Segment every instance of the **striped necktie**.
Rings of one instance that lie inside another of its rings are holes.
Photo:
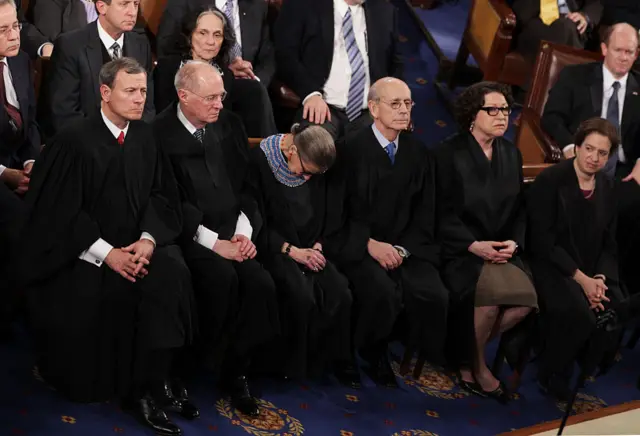
[[[121,49],[120,45],[116,42],[113,42],[115,43],[111,46],[112,52],[112,60],[115,60],[120,58],[121,56]]]
[[[202,128],[200,129],[196,129],[196,130],[193,135],[201,144],[203,141],[204,133],[204,129]]]
[[[362,111],[366,76],[363,57],[357,45],[354,32],[351,11],[349,7],[342,23],[342,32],[351,69],[351,74],[346,112],[349,121],[356,119]]]
[[[619,116],[619,103],[618,92],[621,86],[620,81],[615,81],[612,85],[613,91],[611,96],[608,101],[606,118],[620,133]],[[616,152],[612,153],[609,158],[602,171],[605,174],[614,179],[617,164],[618,162],[618,152],[616,149]]]
[[[224,10],[224,14],[226,15],[229,26],[231,29],[235,29],[234,17],[233,12],[234,0],[227,0],[225,4]],[[241,48],[237,40],[238,35],[236,35],[236,40],[230,50],[230,60],[232,61],[238,57],[242,57],[242,53]]]

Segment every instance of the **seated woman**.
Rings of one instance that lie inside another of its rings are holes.
[[[505,386],[491,372],[485,362],[485,345],[493,337],[512,328],[537,307],[536,292],[525,270],[520,256],[525,236],[525,211],[522,188],[523,182],[521,154],[514,144],[503,138],[511,111],[512,98],[507,86],[489,82],[480,82],[466,89],[456,101],[456,115],[462,131],[444,142],[437,151],[438,189],[443,208],[441,219],[441,232],[443,256],[442,277],[451,294],[447,357],[449,362],[460,369],[460,383],[463,388],[475,394],[494,398],[503,403],[509,401]]]
[[[544,344],[539,360],[538,382],[542,390],[565,402],[570,396],[569,380],[574,361],[594,331],[597,314],[610,307],[620,311],[623,297],[619,284],[615,225],[616,221],[616,197],[614,183],[601,172],[611,153],[615,153],[619,143],[616,128],[604,119],[594,118],[582,122],[575,136],[575,158],[563,161],[543,171],[531,186],[527,204],[530,227],[530,263],[537,292],[540,299]]]
[[[351,361],[350,330],[352,297],[346,280],[324,256],[322,244],[326,226],[328,188],[324,173],[334,164],[336,152],[332,136],[320,126],[303,127],[295,123],[290,134],[276,135],[264,139],[259,146],[251,151],[252,173],[252,185],[264,222],[258,237],[257,246],[260,260],[273,277],[279,294],[282,331],[281,355],[287,360],[282,363],[285,376],[299,378],[308,375],[317,375],[328,365],[332,366],[339,380],[351,386],[357,386],[360,382],[358,373]]]
[[[201,6],[185,16],[181,31],[181,40],[177,42],[181,54],[162,57],[158,60],[154,73],[154,86],[156,111],[160,112],[177,100],[177,96],[174,85],[174,79],[177,71],[187,60],[198,60],[211,63],[219,70],[222,76],[226,93],[225,106],[242,118],[248,137],[265,137],[277,133],[272,107],[267,90],[257,79],[236,79],[228,67],[232,48],[235,42],[235,36],[224,14],[213,6]]]

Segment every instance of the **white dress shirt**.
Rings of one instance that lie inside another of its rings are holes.
[[[234,0],[232,8],[232,17],[229,18],[233,21],[233,29],[237,43],[242,49],[241,31],[240,22],[239,7],[238,0]],[[224,13],[227,0],[215,0],[216,8]]]
[[[626,89],[628,77],[628,73],[619,79],[616,79],[603,63],[602,69],[603,75],[603,90],[602,97],[601,118],[606,119],[607,115],[609,101],[614,92],[613,83],[617,81],[620,85],[618,92],[618,117],[619,115],[618,123],[621,127],[624,107],[624,102],[626,94]],[[623,163],[625,163],[626,159],[622,145],[621,143],[618,149],[618,160]],[[574,144],[570,144],[564,147],[563,151],[574,150]]]
[[[12,77],[8,63],[6,57],[0,60],[0,62],[4,63],[5,65],[3,72],[3,78],[5,87],[5,91],[7,102],[19,110],[20,106],[15,89],[13,85]],[[34,162],[33,158],[24,162],[22,165],[26,167],[29,163],[33,163]],[[0,176],[6,168],[4,165],[0,165]]]
[[[118,43],[120,47],[120,52],[121,56],[125,56],[123,51],[124,47],[124,39],[125,33],[121,34],[117,40],[113,39],[103,28],[100,23],[100,20],[97,20],[97,28],[99,37],[104,46],[111,57],[113,58],[113,51],[112,47],[114,43]]]
[[[83,260],[99,267],[101,266],[108,255],[113,248],[113,246],[103,239],[101,237],[86,250],[80,253],[79,258]],[[107,118],[101,109],[101,113],[104,123],[116,139],[123,131],[125,138],[128,132],[129,122],[124,129],[120,129]],[[147,232],[142,232],[140,239],[149,239],[155,246],[156,242],[152,235]]]
[[[342,22],[349,8],[351,12],[353,30],[358,48],[364,61],[365,78],[365,86],[362,104],[362,109],[367,109],[367,97],[370,84],[366,21],[363,5],[350,6],[343,0],[333,0],[334,24],[334,36],[332,64],[328,78],[323,87],[324,98],[327,103],[339,108],[346,108],[347,104],[351,77],[351,69],[342,29]],[[321,95],[317,92],[313,92],[304,98],[303,105],[312,95]]]
[[[382,147],[384,149],[386,149],[387,145],[392,142],[394,142],[395,146],[395,150],[394,152],[396,155],[399,147],[399,133],[393,141],[390,141],[386,139],[376,126],[374,122],[371,127],[375,136]]]
[[[218,239],[218,233],[211,230],[200,224],[195,234],[192,239],[202,246],[213,251],[213,247]],[[241,211],[238,216],[234,234],[239,234],[251,239],[253,230],[250,222],[247,216]],[[177,117],[190,134],[193,135],[197,129],[185,116],[181,109],[180,104],[177,104]]]

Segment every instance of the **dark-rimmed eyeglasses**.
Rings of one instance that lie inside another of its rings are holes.
[[[302,159],[299,153],[298,152],[298,157],[300,164],[302,172],[299,176],[310,176],[308,177],[325,174],[326,170],[322,170],[317,172],[313,172],[307,171],[305,167]]]
[[[393,110],[397,110],[400,109],[403,103],[407,110],[411,110],[415,104],[415,102],[411,100],[397,100],[387,101],[383,99],[378,100],[390,106]]]
[[[510,115],[512,111],[512,107],[506,106],[508,107],[481,107],[480,109],[486,112],[487,112],[488,115],[493,116],[497,116],[499,112],[503,112],[501,113],[506,116]]]

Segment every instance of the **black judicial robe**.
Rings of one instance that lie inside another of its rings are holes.
[[[279,330],[274,286],[270,277],[255,259],[241,262],[230,261],[192,241],[200,224],[217,233],[221,240],[230,240],[233,236],[240,211],[245,213],[253,229],[253,240],[260,231],[262,223],[256,203],[247,190],[246,183],[248,176],[248,142],[242,123],[237,115],[227,110],[221,110],[218,121],[206,125],[203,143],[199,142],[184,126],[177,117],[177,105],[173,104],[160,114],[154,123],[159,146],[171,162],[171,166],[179,187],[182,205],[183,227],[180,242],[194,279],[200,324],[200,343],[204,345],[205,366],[215,366],[215,349],[221,346],[220,338],[231,331],[231,346],[235,354],[243,358],[252,353],[255,347],[273,338]]]
[[[439,237],[442,241],[442,277],[451,293],[451,315],[449,319],[449,333],[451,337],[448,343],[453,349],[449,350],[449,359],[465,361],[469,358],[474,342],[473,312],[476,285],[485,261],[467,250],[474,241],[497,241],[514,240],[519,246],[521,251],[524,246],[526,217],[523,193],[522,156],[515,145],[502,137],[494,138],[492,160],[488,160],[481,147],[469,132],[461,132],[444,141],[436,150],[438,195],[440,207]],[[524,264],[517,254],[509,261],[524,271]]]
[[[595,313],[590,309],[581,287],[571,278],[578,268],[590,278],[597,274],[605,274],[608,288],[606,294],[612,301],[604,303],[605,308],[612,307],[618,310],[620,318],[625,316],[624,295],[620,285],[617,256],[616,232],[617,210],[614,182],[601,173],[596,174],[595,191],[589,199],[584,198],[574,167],[574,158],[560,162],[537,176],[528,193],[527,204],[530,231],[529,240],[530,264],[540,301],[546,345],[538,363],[542,372],[561,372],[574,358],[589,337],[595,326]]]
[[[284,357],[287,375],[294,377],[302,377],[308,374],[314,375],[324,370],[326,366],[337,361],[349,361],[351,354],[350,326],[351,320],[351,294],[346,278],[340,274],[334,265],[328,259],[324,270],[317,272],[310,271],[281,252],[282,245],[287,242],[298,248],[310,248],[317,242],[324,243],[329,189],[325,175],[315,175],[299,187],[289,187],[279,182],[275,177],[263,151],[258,146],[250,151],[252,196],[257,199],[260,214],[263,219],[263,227],[256,242],[260,259],[272,276],[278,288],[280,315],[284,340],[281,345],[280,358]]]
[[[424,349],[432,362],[439,362],[444,344],[448,293],[441,281],[437,269],[439,262],[439,247],[435,239],[436,207],[434,162],[429,151],[408,133],[401,132],[393,166],[370,126],[346,138],[343,144],[337,144],[338,154],[337,173],[344,189],[343,203],[333,209],[341,214],[341,220],[329,219],[328,257],[335,260],[352,284],[357,315],[354,337],[356,347],[365,347],[387,339],[403,306],[409,325],[408,343],[411,347]],[[403,247],[411,253],[400,267],[388,273],[368,254],[367,246],[369,238]]]
[[[139,121],[130,122],[124,145],[120,147],[99,114],[70,126],[57,135],[45,148],[42,157],[36,162],[27,199],[29,211],[22,238],[21,273],[26,282],[31,324],[36,341],[39,369],[45,380],[72,400],[94,402],[128,394],[145,374],[131,374],[138,356],[150,350],[181,347],[188,338],[190,323],[190,282],[187,270],[178,248],[170,243],[179,235],[181,225],[175,188],[164,169],[149,126]],[[158,243],[146,277],[132,284],[104,264],[99,267],[77,257],[100,238],[117,247],[123,247],[139,239],[143,231],[150,233]]]

